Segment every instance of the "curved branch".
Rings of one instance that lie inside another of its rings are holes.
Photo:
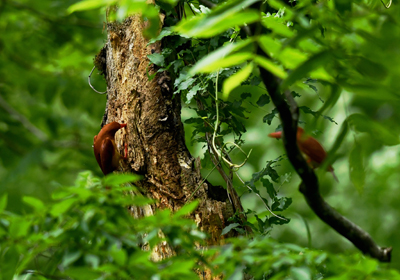
[[[340,214],[328,204],[325,201],[320,194],[319,190],[315,191],[307,186],[303,183],[300,184],[299,190],[304,196],[308,204],[318,217],[334,229],[340,234],[345,237],[355,245],[360,250],[365,254],[377,259],[382,262],[390,262],[392,247],[384,248],[377,245],[369,234],[361,228]]]

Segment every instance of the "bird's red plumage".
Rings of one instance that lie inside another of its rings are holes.
[[[313,168],[317,167],[322,164],[322,162],[326,159],[327,155],[326,151],[324,149],[320,143],[314,138],[304,133],[304,128],[298,127],[296,139],[297,140],[297,144],[301,152],[307,156],[308,160]],[[282,138],[282,131],[278,132],[271,133],[267,136],[274,138]],[[328,169],[333,175],[336,181],[338,180],[333,171],[334,170],[332,166],[329,166]]]
[[[117,122],[113,122],[104,126],[99,133],[99,134],[94,137],[94,153],[97,161],[103,173],[106,175],[118,169],[119,165],[119,161],[122,157],[119,153],[114,140],[116,132],[121,128],[126,126],[126,124],[120,124]]]

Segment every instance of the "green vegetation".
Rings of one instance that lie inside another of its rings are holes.
[[[154,41],[163,39],[162,53],[148,56],[152,63],[169,74],[174,82],[174,92],[182,97],[187,143],[193,155],[202,157],[203,176],[216,185],[226,185],[216,171],[209,173],[214,167],[205,148],[205,133],[216,134],[220,143],[237,166],[247,158],[245,165],[234,170],[246,181],[245,186],[236,176],[233,184],[240,194],[254,235],[233,239],[225,245],[204,251],[196,248],[207,236],[196,229],[194,222],[182,217],[196,207],[196,203],[186,205],[180,212],[160,211],[153,216],[133,221],[124,207],[149,203],[147,199],[130,197],[124,184],[137,178],[125,175],[111,175],[103,180],[92,151],[93,136],[98,133],[107,98],[94,92],[86,85],[93,59],[105,42],[105,7],[118,1],[24,1],[0,2],[0,279],[184,279],[192,279],[198,269],[209,268],[216,274],[223,273],[227,279],[242,279],[243,272],[258,279],[400,279],[400,242],[398,238],[400,209],[398,202],[400,174],[399,145],[400,93],[399,86],[400,8],[393,4],[388,10],[377,0],[342,1],[336,0],[266,1],[263,14],[254,8],[255,1],[221,1],[211,10],[195,2],[179,2],[180,9],[174,9],[176,1],[158,1],[155,7],[132,1],[120,1],[115,20],[123,20],[127,14],[140,11],[151,24],[157,21],[159,8],[167,15],[163,31],[158,35],[154,23],[146,32]],[[264,68],[282,81],[280,88],[291,92],[300,109],[300,125],[324,145],[340,182],[335,182],[325,168],[316,169],[322,194],[334,208],[367,231],[381,247],[393,247],[392,263],[388,265],[361,255],[352,245],[317,218],[298,191],[299,177],[288,161],[281,142],[266,136],[280,127],[279,115],[261,81],[259,67]],[[142,250],[146,243],[153,246],[163,240],[158,234],[160,228],[178,255],[158,263],[149,260],[151,251]],[[100,76],[92,75],[92,84],[101,92],[107,87]],[[234,219],[226,230],[244,231]],[[187,19],[178,22],[177,10],[183,11]],[[257,54],[257,46],[269,55],[268,59]],[[264,203],[273,211],[284,219],[271,215]],[[260,29],[252,30],[253,24],[260,24]]]

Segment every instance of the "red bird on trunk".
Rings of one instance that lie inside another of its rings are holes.
[[[106,175],[118,169],[120,159],[127,159],[127,146],[125,146],[125,156],[121,156],[119,152],[115,143],[115,133],[120,129],[126,126],[128,124],[120,124],[117,122],[113,122],[104,126],[100,131],[98,135],[94,136],[94,153],[97,161],[104,175]]]
[[[314,138],[304,133],[304,128],[298,127],[296,136],[297,140],[297,144],[301,152],[305,154],[307,158],[307,162],[309,163],[312,168],[315,168],[322,164],[322,162],[326,159],[327,155],[326,151],[324,149],[320,143]],[[271,133],[267,136],[278,139],[282,138],[282,131]],[[338,181],[333,168],[331,165],[326,169],[331,172],[335,180]]]

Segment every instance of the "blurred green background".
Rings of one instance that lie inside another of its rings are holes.
[[[93,136],[98,133],[107,98],[91,90],[86,82],[93,65],[93,59],[106,40],[104,11],[91,11],[66,14],[67,8],[77,1],[0,1],[0,194],[9,193],[9,210],[21,213],[27,210],[21,200],[24,195],[35,196],[45,200],[49,199],[51,191],[59,186],[72,184],[79,172],[89,169],[101,177],[101,172],[93,156],[92,147]],[[394,247],[392,267],[400,268],[400,241],[397,237],[400,227],[397,221],[400,209],[399,199],[400,163],[398,146],[389,146],[376,134],[349,131],[337,154],[337,158],[333,165],[340,182],[335,182],[329,173],[319,172],[322,192],[327,201],[341,213],[370,233],[379,245]],[[306,204],[298,189],[299,179],[287,160],[282,160],[277,169],[280,175],[286,174],[287,181],[275,186],[281,195],[293,197],[293,205],[283,214],[292,220],[288,225],[276,227],[272,232],[273,237],[283,242],[291,242],[304,246],[310,246],[304,221],[308,223],[311,233],[311,244],[313,248],[335,252],[356,251],[351,244],[320,221]],[[303,125],[310,133],[316,132],[315,137],[329,150],[332,146],[346,117],[354,113],[362,113],[378,123],[395,135],[399,135],[400,125],[399,98],[369,98],[343,91],[336,105],[324,114],[333,118],[337,124],[324,119],[302,114]],[[271,104],[258,109],[249,103],[243,103],[249,112],[243,122],[246,126],[244,151],[254,149],[248,163],[239,172],[244,180],[249,180],[252,173],[261,170],[268,161],[284,154],[282,142],[267,137],[280,123],[276,117],[270,126],[262,122],[262,118],[274,109]],[[377,34],[387,51],[379,54],[392,77],[398,77],[400,29],[395,21],[388,20],[382,33]],[[356,153],[363,153],[365,166],[365,184],[357,189],[349,179],[349,156],[355,147],[360,148]],[[300,106],[306,106],[314,110],[321,108],[330,95],[330,89],[321,86],[318,92],[299,90],[301,98],[297,99]],[[249,194],[236,182],[245,207],[261,212],[266,211],[253,194]],[[191,126],[185,125],[188,147],[194,156],[203,156],[202,144],[191,145]],[[92,77],[92,84],[100,91],[105,90],[105,80],[95,73]],[[225,185],[215,170],[208,180],[214,184]],[[194,116],[194,111],[186,106],[181,113],[184,119]],[[233,152],[233,161],[240,162],[243,158],[239,153]],[[394,17],[399,15],[399,9],[395,7],[389,11]],[[240,98],[239,94],[232,93],[231,100]],[[253,96],[251,102],[255,103],[259,96]]]

